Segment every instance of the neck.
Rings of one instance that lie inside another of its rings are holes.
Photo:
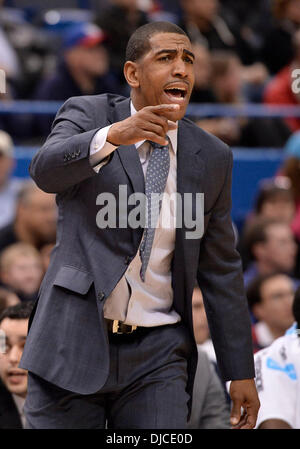
[[[25,393],[13,393],[13,395],[17,398],[24,400],[25,400],[27,395],[27,391],[23,392]]]
[[[269,329],[269,330],[274,338],[274,340],[280,337],[285,334],[285,329],[280,329],[276,327],[269,324],[267,325]]]
[[[138,111],[144,107],[139,100],[137,94],[135,90],[131,90],[131,92],[130,97],[133,105],[136,111]]]
[[[258,267],[258,272],[262,275],[267,275],[272,273],[273,271],[274,273],[274,266],[265,261],[256,261],[257,269]]]

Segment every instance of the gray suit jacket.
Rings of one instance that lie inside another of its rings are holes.
[[[213,365],[204,351],[198,349],[198,363],[194,381],[193,400],[191,415],[188,424],[188,428],[193,429],[230,429],[230,406],[226,401],[224,389]]]
[[[30,321],[30,329],[20,366],[63,388],[83,394],[95,393],[105,383],[109,368],[108,340],[103,318],[103,305],[137,252],[144,229],[101,229],[96,226],[96,215],[100,208],[96,204],[96,196],[102,192],[110,192],[117,198],[120,183],[128,186],[128,196],[134,192],[144,192],[144,178],[138,154],[134,145],[119,147],[113,154],[109,163],[97,174],[89,164],[89,145],[97,130],[111,123],[122,120],[130,115],[130,100],[110,94],[70,98],[61,108],[54,121],[51,134],[31,162],[29,173],[43,191],[55,193],[59,210],[56,246],[52,252],[50,265],[41,285],[38,302]],[[206,133],[189,120],[184,119],[179,122],[177,161],[177,191],[181,194],[202,192],[205,196],[204,238],[194,240],[185,238],[186,227],[177,228],[175,248],[172,264],[172,283],[174,294],[174,306],[193,335],[191,298],[196,277],[203,293],[212,338],[214,343],[220,370],[225,379],[241,379],[254,377],[250,322],[244,292],[240,259],[234,247],[234,236],[230,217],[232,154],[226,145],[215,137]],[[191,392],[197,363],[197,349],[194,343],[189,364],[188,392]]]

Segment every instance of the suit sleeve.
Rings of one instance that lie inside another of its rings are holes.
[[[31,176],[39,187],[46,192],[51,193],[58,193],[67,189],[96,174],[90,163],[90,145],[93,138],[99,128],[95,128],[95,119],[93,115],[93,109],[88,100],[81,97],[75,97],[68,100],[60,109],[52,125],[52,130],[45,143],[32,160],[29,169]]]
[[[227,151],[226,175],[222,190],[212,210],[207,229],[201,243],[197,279],[203,295],[205,308],[211,335],[215,350],[220,371],[224,380],[232,380],[252,378],[255,376],[252,349],[250,318],[244,288],[240,256],[235,248],[235,240],[231,217],[231,190],[233,157],[232,152]]]

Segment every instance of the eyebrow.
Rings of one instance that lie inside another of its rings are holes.
[[[163,49],[159,51],[155,54],[158,55],[165,53],[169,53],[174,54],[178,52],[178,50],[174,49]],[[183,52],[184,53],[188,54],[190,56],[194,59],[195,59],[195,54],[190,51],[186,49],[184,49]]]

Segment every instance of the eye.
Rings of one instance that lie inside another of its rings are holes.
[[[161,61],[169,61],[171,59],[170,56],[171,55],[166,55],[162,56],[158,59]]]
[[[184,60],[186,62],[189,64],[193,65],[194,64],[194,60],[193,59],[189,57],[185,57]]]

